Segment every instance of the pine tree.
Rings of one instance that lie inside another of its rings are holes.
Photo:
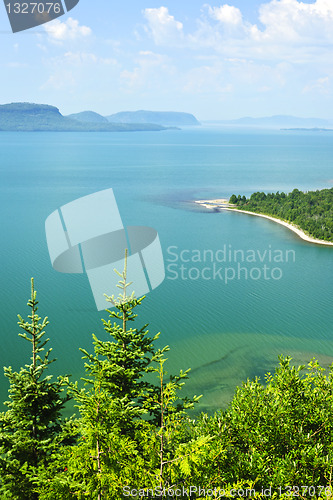
[[[64,443],[65,438],[64,431],[65,424],[61,421],[61,411],[68,400],[69,396],[62,396],[64,382],[61,376],[54,382],[51,375],[45,375],[49,366],[54,360],[49,359],[52,349],[44,350],[49,339],[44,340],[45,330],[49,322],[47,316],[43,320],[37,315],[38,303],[33,279],[31,279],[31,297],[27,304],[31,311],[27,322],[18,314],[18,325],[24,331],[18,335],[31,344],[32,353],[31,362],[17,372],[13,371],[11,367],[4,368],[5,375],[8,379],[10,384],[9,393],[9,400],[4,403],[10,409],[0,414],[0,486],[1,498],[9,498],[13,500],[34,500],[39,498],[38,489],[38,470],[46,470],[51,460],[52,452]]]

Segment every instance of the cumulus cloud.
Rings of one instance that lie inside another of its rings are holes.
[[[174,16],[170,15],[168,8],[163,6],[159,8],[148,8],[143,11],[144,16],[148,22],[148,29],[157,45],[168,43],[173,45],[183,39],[183,24],[180,22],[175,20]]]
[[[302,43],[311,41],[317,43],[323,40],[333,41],[333,2],[330,0],[316,0],[313,4],[308,4],[294,0],[274,0],[261,6],[259,12],[259,19],[266,26],[263,35],[268,39],[287,42],[295,42]]]
[[[272,0],[261,4],[258,14],[258,24],[251,23],[245,19],[240,9],[227,3],[219,6],[204,5],[208,16],[197,19],[197,29],[186,34],[183,24],[172,16],[166,7],[151,9],[145,9],[144,15],[148,23],[146,29],[151,35],[157,45],[190,47],[194,50],[202,48],[210,48],[219,53],[235,57],[274,58],[303,62],[307,59],[313,59],[317,57],[316,49],[325,50],[332,50],[331,45],[333,41],[333,0],[318,0],[310,4],[295,0]]]
[[[227,4],[219,7],[214,7],[208,6],[209,12],[212,18],[217,20],[222,23],[232,25],[238,25],[242,24],[243,20],[241,10],[235,7]]]
[[[146,22],[145,29],[161,53],[164,47],[170,59],[169,64],[174,66],[174,74],[172,78],[184,95],[199,95],[204,99],[209,100],[209,93],[215,95],[220,102],[226,103],[234,100],[239,107],[239,98],[246,107],[250,101],[252,105],[265,101],[270,106],[275,99],[283,104],[289,100],[293,102],[311,97],[311,101],[321,95],[327,98],[333,95],[333,0],[303,0],[262,0],[258,8],[256,20],[249,20],[242,9],[230,3],[210,1],[210,5],[206,3],[191,24],[187,24],[187,18],[178,19],[171,10],[165,7],[144,9],[143,14]],[[151,63],[141,61],[131,72],[123,72],[123,76],[133,88],[139,84],[144,88],[144,81],[149,82],[153,71]],[[160,80],[160,86],[165,86],[166,77],[164,73]]]
[[[61,22],[61,21],[57,19],[44,25],[44,28],[48,35],[51,41],[57,42],[59,43],[70,40],[75,40],[86,37],[91,36],[92,32],[91,28],[84,26],[79,26],[79,21],[72,18],[68,18],[65,22]]]

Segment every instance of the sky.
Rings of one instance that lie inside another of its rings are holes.
[[[0,4],[0,104],[20,101],[50,104],[58,107],[64,115],[90,109],[106,116],[120,111],[141,109],[191,112],[200,120],[220,120],[251,116],[257,117],[281,114],[308,117],[333,118],[333,0],[300,1],[296,0],[232,0],[228,3],[208,0],[140,0],[81,0],[71,12],[47,24],[16,34],[12,34],[4,5]]]

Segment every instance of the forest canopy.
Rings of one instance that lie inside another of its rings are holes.
[[[218,411],[213,415],[191,413],[199,397],[180,396],[190,370],[168,376],[166,371],[168,346],[157,350],[154,345],[159,334],[149,337],[146,325],[137,327],[135,310],[144,299],[126,296],[127,281],[125,271],[120,280],[123,291],[118,298],[106,297],[114,308],[108,311],[110,320],[102,320],[105,332],[100,339],[93,335],[93,351],[81,350],[85,364],[84,386],[64,375],[55,380],[48,373],[51,352],[45,334],[49,322],[38,315],[37,295],[32,281],[28,320],[18,316],[22,339],[31,345],[31,362],[17,372],[8,367],[4,373],[9,383],[7,411],[0,413],[0,498],[14,500],[102,500],[176,498],[203,500],[215,498],[258,498],[287,499],[293,497],[329,500],[332,496],[333,432],[333,375],[332,366],[326,371],[314,358],[305,366],[293,367],[290,357],[280,357],[278,366],[273,373],[267,373],[264,382],[257,378],[245,382],[239,387],[227,409]],[[63,412],[65,405],[71,398],[79,413],[65,420]]]
[[[291,223],[299,227],[306,233],[314,238],[329,241],[333,241],[333,188],[306,192],[295,189],[289,194],[282,192],[273,193],[255,192],[248,199],[244,196],[233,194],[229,201],[239,209],[272,216]]]

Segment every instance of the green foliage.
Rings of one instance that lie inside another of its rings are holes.
[[[63,444],[70,441],[66,428],[68,423],[63,424],[61,420],[61,411],[69,398],[61,396],[64,383],[62,378],[52,382],[52,376],[44,374],[48,367],[54,360],[50,360],[51,348],[45,352],[45,347],[49,339],[44,341],[45,329],[48,324],[47,316],[43,320],[37,315],[38,305],[33,279],[31,282],[31,297],[28,303],[31,313],[26,321],[19,315],[18,325],[24,332],[19,336],[31,343],[32,353],[31,364],[27,365],[18,372],[13,371],[11,367],[4,368],[5,374],[10,383],[9,400],[4,403],[10,409],[0,414],[0,454],[1,494],[6,498],[28,500],[38,498],[35,485],[35,479],[39,470],[47,468],[51,460],[51,456],[55,449],[59,449]]]
[[[127,281],[127,256],[124,271],[118,274],[120,293],[117,298],[105,296],[116,310],[108,310],[109,320],[102,320],[105,332],[110,336],[112,340],[101,340],[93,336],[94,353],[83,350],[86,374],[84,381],[86,386],[80,389],[77,383],[70,384],[70,392],[76,400],[81,417],[79,421],[80,431],[80,438],[76,446],[71,447],[62,461],[62,470],[66,469],[67,483],[59,484],[59,477],[54,477],[50,489],[61,498],[85,498],[110,499],[121,496],[122,488],[129,484],[144,484],[152,486],[169,481],[170,471],[163,467],[175,459],[180,461],[179,452],[181,441],[180,433],[176,439],[171,439],[171,427],[180,428],[182,421],[186,416],[185,409],[191,408],[198,399],[180,398],[177,393],[188,376],[188,371],[170,377],[169,383],[164,381],[165,373],[162,369],[165,360],[163,356],[168,351],[168,347],[156,350],[154,344],[160,335],[148,336],[147,324],[138,329],[134,323],[137,317],[134,311],[144,298],[138,299],[133,295],[128,296],[127,289],[132,284]],[[147,376],[155,372],[159,373],[159,385],[154,384]],[[166,447],[165,451],[161,451],[161,441]]]
[[[309,363],[307,369],[303,366],[296,368],[290,365],[291,358],[280,357],[280,363],[274,375],[267,373],[265,386],[257,379],[249,380],[237,389],[235,396],[226,412],[218,412],[211,419],[203,415],[195,425],[194,430],[196,435],[210,435],[215,437],[210,444],[209,451],[204,461],[205,465],[197,476],[197,481],[206,482],[211,486],[215,486],[235,483],[240,480],[251,482],[258,490],[270,486],[276,491],[279,487],[308,485],[315,486],[331,486],[333,461],[333,409],[332,405],[333,387],[333,379],[332,366],[328,375],[324,375],[324,371],[314,359]]]
[[[333,451],[333,364],[327,373],[314,358],[307,366],[293,367],[290,358],[280,357],[275,373],[267,373],[264,384],[257,378],[245,382],[237,391],[228,408],[211,416],[204,414],[192,420],[187,412],[199,398],[188,399],[180,397],[180,391],[188,376],[188,370],[170,377],[165,370],[167,347],[159,350],[153,347],[158,335],[149,338],[147,327],[137,328],[135,309],[143,300],[129,295],[126,264],[119,283],[121,291],[118,297],[106,297],[116,310],[109,310],[110,320],[102,320],[105,331],[112,340],[101,340],[94,336],[94,353],[83,350],[86,371],[85,388],[60,377],[56,383],[44,373],[50,363],[50,350],[44,351],[47,341],[44,337],[48,320],[37,315],[37,302],[33,284],[29,306],[33,311],[26,322],[19,315],[19,325],[25,331],[21,335],[32,347],[31,363],[17,373],[10,368],[4,369],[10,383],[8,411],[0,415],[0,498],[18,500],[114,500],[123,498],[128,491],[137,490],[130,498],[159,498],[162,490],[171,492],[164,498],[174,498],[172,491],[186,491],[184,498],[198,499],[219,498],[235,498],[235,489],[244,492],[239,497],[263,498],[284,499],[294,496],[327,500],[332,497]],[[76,401],[81,418],[61,421],[61,411],[68,398],[61,395],[65,381]],[[312,491],[303,490],[307,485]]]
[[[253,193],[249,198],[233,195],[230,199],[230,203],[236,204],[238,208],[254,212],[273,216],[294,224],[298,226],[308,234],[315,238],[333,242],[333,188],[304,193],[296,189],[287,195],[284,193],[270,193],[266,194],[262,192]]]
[[[195,402],[199,401],[200,397],[194,396],[193,400],[187,401],[185,405],[178,395],[179,390],[184,384],[183,380],[187,378],[187,372],[180,372],[179,377],[170,377],[170,381],[165,384],[166,373],[163,366],[167,360],[159,353],[157,366],[155,370],[159,381],[159,391],[155,391],[154,396],[148,399],[146,403],[149,407],[159,407],[159,421],[152,429],[150,442],[155,444],[150,454],[155,458],[154,487],[170,489],[175,484],[181,484],[186,485],[190,479],[193,468],[200,463],[204,454],[204,448],[210,440],[209,436],[192,437],[189,431],[190,422],[185,410],[192,407]]]

